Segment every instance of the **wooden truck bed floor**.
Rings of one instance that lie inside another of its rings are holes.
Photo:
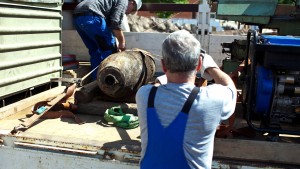
[[[99,150],[108,151],[117,151],[134,154],[138,157],[128,158],[135,161],[137,165],[141,148],[140,147],[140,131],[139,127],[134,129],[127,130],[109,125],[104,120],[102,116],[83,114],[76,115],[86,123],[79,125],[71,118],[42,119],[24,132],[20,132],[13,136],[8,133],[15,127],[21,123],[20,119],[26,118],[27,115],[31,114],[31,108],[36,102],[46,100],[46,98],[52,97],[62,92],[65,87],[57,87],[49,90],[0,109],[0,139],[3,145],[11,145],[10,141],[17,145],[33,147],[38,145],[41,146],[48,146],[77,151],[99,152]],[[215,138],[214,160],[224,160],[249,161],[259,163],[264,163],[269,165],[273,163],[280,165],[290,165],[295,166],[300,165],[299,159],[300,149],[300,138],[293,136],[281,136],[280,142],[274,142],[266,141],[263,135],[257,133],[255,137],[249,138],[244,137],[224,138]],[[234,126],[244,127],[248,124],[238,116]],[[241,109],[239,104],[237,110]]]
[[[24,132],[20,132],[15,135],[17,137],[22,137],[24,142],[42,144],[38,142],[43,141],[43,144],[47,144],[56,142],[57,144],[51,146],[57,146],[59,147],[63,145],[71,148],[75,146],[80,149],[94,151],[100,148],[112,148],[120,149],[124,147],[131,151],[140,151],[140,129],[138,128],[126,130],[121,128],[115,127],[106,123],[103,117],[95,115],[81,114],[77,114],[75,115],[86,123],[78,125],[73,118],[40,119],[31,127]],[[16,103],[12,105],[9,105],[1,112],[2,118],[5,114],[10,116],[0,119],[0,129],[2,133],[6,133],[22,122],[21,120],[26,118],[31,115],[31,108],[36,102],[46,100],[43,96],[51,97],[63,90],[59,90],[60,87],[56,89],[50,89],[54,92],[47,91],[50,95],[46,94],[39,94],[40,96],[35,96]],[[66,146],[69,142],[70,146]]]

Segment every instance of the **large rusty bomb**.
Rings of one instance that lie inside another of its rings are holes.
[[[136,93],[138,88],[145,84],[149,82],[149,81],[153,76],[155,72],[155,63],[151,54],[143,50],[137,49],[131,49],[133,50],[128,50],[110,55],[103,61],[101,63],[98,70],[97,77],[97,81],[98,85],[102,92],[111,97],[115,98],[119,98],[129,96],[131,96]]]

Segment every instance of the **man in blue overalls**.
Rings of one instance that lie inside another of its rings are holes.
[[[236,89],[230,77],[218,68],[212,57],[206,54],[201,54],[201,46],[198,40],[188,32],[182,30],[170,34],[164,41],[162,45],[162,68],[166,75],[164,80],[166,83],[156,87],[152,85],[145,85],[138,90],[136,97],[139,118],[140,122],[142,149],[141,156],[141,169],[176,169],[199,168],[211,168],[213,152],[214,138],[215,133],[220,121],[225,120],[231,116],[235,109],[236,101]],[[203,87],[195,87],[195,82],[196,74],[199,70],[201,74],[201,77],[208,80],[214,80],[214,84]]]
[[[84,0],[75,7],[73,16],[74,16],[73,22],[76,29],[82,40],[89,51],[91,66],[92,70],[98,66],[106,57],[113,53],[120,51],[124,51],[126,46],[125,40],[121,26],[123,18],[125,14],[129,14],[137,11],[142,5],[142,0]],[[95,80],[97,76],[97,71],[94,71],[92,74],[93,79]],[[115,36],[118,41],[118,46],[116,43]]]

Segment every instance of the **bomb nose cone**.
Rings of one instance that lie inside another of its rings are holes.
[[[111,85],[111,86],[119,83],[115,76],[111,74],[108,74],[104,79],[104,80],[107,85]]]
[[[118,93],[124,86],[125,78],[123,73],[118,69],[114,67],[110,66],[109,67],[105,67],[105,68],[99,71],[98,76],[100,77],[98,81],[98,85],[103,92],[104,90],[106,95],[113,97],[120,97],[123,95],[123,91],[122,93]]]

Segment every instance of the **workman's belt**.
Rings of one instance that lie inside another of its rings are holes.
[[[82,13],[74,13],[73,16],[93,16],[98,15],[93,12],[84,12]]]

